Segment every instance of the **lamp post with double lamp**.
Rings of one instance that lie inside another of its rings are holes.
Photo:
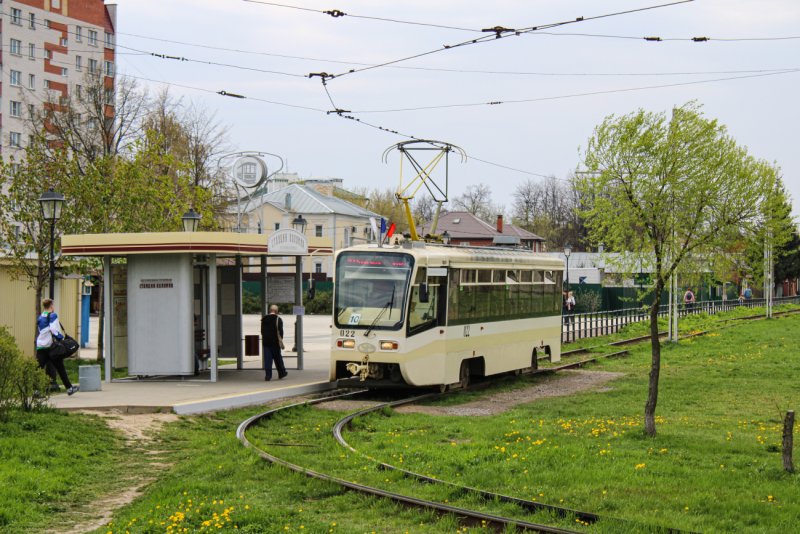
[[[191,208],[187,212],[183,214],[182,219],[183,228],[185,232],[194,232],[197,230],[201,217],[201,215]]]
[[[55,235],[54,230],[56,222],[60,217],[64,200],[64,196],[51,188],[44,192],[38,200],[40,204],[43,218],[50,223],[49,262],[49,298],[54,300],[55,267],[54,246]]]

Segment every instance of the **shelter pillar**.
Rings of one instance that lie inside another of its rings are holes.
[[[208,333],[207,337],[209,345],[209,355],[211,366],[211,382],[216,382],[218,377],[217,324],[217,316],[218,312],[217,307],[218,300],[217,291],[217,277],[216,254],[208,254]]]
[[[103,258],[103,296],[104,330],[103,334],[104,344],[103,355],[105,362],[105,381],[109,384],[112,380],[113,356],[113,347],[114,341],[112,335],[113,310],[112,305],[112,279],[111,256],[106,254]]]
[[[302,295],[302,274],[303,276],[302,263],[303,257],[297,254],[296,259],[295,294],[295,311],[296,315],[295,338],[297,357],[297,366],[298,370],[303,370],[303,358],[304,354],[303,347],[303,317],[304,313]]]

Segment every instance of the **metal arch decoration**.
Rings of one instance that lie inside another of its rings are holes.
[[[418,140],[414,139],[397,143],[386,149],[382,156],[383,163],[388,163],[388,156],[394,149],[400,153],[400,181],[395,196],[403,204],[408,221],[411,239],[415,241],[419,240],[413,218],[409,201],[413,199],[419,190],[424,186],[431,195],[437,206],[430,230],[430,234],[435,234],[442,205],[448,201],[449,173],[449,157],[451,152],[459,155],[462,163],[467,160],[467,154],[463,149],[450,143],[433,140]],[[437,183],[433,176],[434,171],[443,159],[445,163],[444,178],[444,184]],[[404,159],[408,161],[415,173],[414,177],[404,183],[403,168]],[[428,163],[423,166],[420,162],[418,156],[430,152],[435,153]]]
[[[282,171],[284,167],[284,160],[280,155],[259,151],[241,151],[222,155],[218,162],[218,169],[226,168],[225,172],[236,191],[237,201],[237,226],[236,231],[241,232],[242,218],[243,213],[248,209],[251,201],[257,196],[264,193],[263,188],[274,175]],[[277,169],[270,173],[264,158],[268,156],[277,159],[279,163]],[[232,158],[236,158],[232,162],[228,163]]]

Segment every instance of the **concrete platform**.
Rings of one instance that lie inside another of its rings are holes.
[[[304,320],[304,355],[303,370],[297,370],[297,359],[292,352],[284,351],[284,359],[289,375],[284,379],[278,380],[275,370],[271,381],[265,382],[260,357],[246,357],[243,370],[237,370],[235,364],[220,365],[217,383],[209,382],[207,372],[194,377],[137,380],[131,379],[102,382],[101,391],[89,392],[80,391],[72,396],[61,393],[50,398],[50,404],[57,409],[72,410],[92,409],[97,410],[115,409],[130,413],[169,412],[180,414],[192,414],[257,405],[276,399],[331,389],[336,385],[329,381],[329,369],[331,320],[330,316],[306,316]],[[96,361],[97,320],[93,317],[90,326],[90,343],[81,350],[81,358],[88,366]],[[242,322],[244,335],[259,334],[260,316],[247,314]],[[283,316],[287,348],[292,349],[294,335],[294,316]]]

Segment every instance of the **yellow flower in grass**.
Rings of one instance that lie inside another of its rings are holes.
[[[644,463],[639,463],[641,464],[636,464],[635,467],[636,470],[642,469],[646,467],[646,464]]]

